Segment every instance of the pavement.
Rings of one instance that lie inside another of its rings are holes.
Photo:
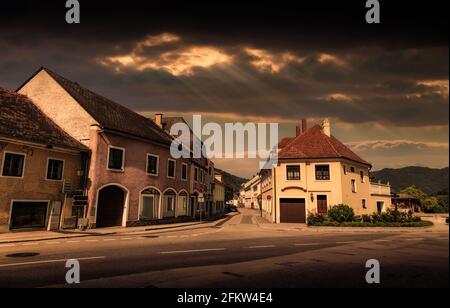
[[[127,234],[153,232],[159,232],[163,230],[186,230],[192,228],[198,228],[199,226],[210,227],[222,224],[239,213],[230,213],[227,217],[211,221],[193,222],[178,223],[174,224],[158,225],[126,228],[124,227],[116,227],[96,229],[92,229],[85,231],[75,230],[53,231],[20,231],[0,234],[0,244],[7,244],[27,242],[41,241],[61,239],[67,239],[83,237],[101,236],[123,234]]]
[[[260,219],[256,211],[242,210],[241,215],[234,215],[222,222],[155,230],[138,230],[128,233],[100,234],[93,236],[0,244],[0,287],[87,288],[202,288],[233,288],[362,287],[448,287],[448,259],[449,247],[448,228],[430,232],[426,229],[406,230],[384,230],[360,232],[353,230],[339,232],[329,229],[313,230],[300,225],[282,226],[269,224]],[[81,285],[68,285],[65,281],[66,269],[65,264],[68,259],[78,259],[81,266]],[[368,285],[365,280],[367,270],[365,266],[368,259],[377,259],[381,265],[381,284],[376,286]]]

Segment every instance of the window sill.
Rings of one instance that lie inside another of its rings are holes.
[[[109,171],[115,173],[123,173],[126,171],[123,169],[106,169]]]

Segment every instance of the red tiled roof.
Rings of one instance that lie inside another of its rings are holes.
[[[286,137],[288,138],[284,138],[279,142],[278,146],[278,150],[279,148],[280,150],[287,146],[287,145],[296,138],[292,137]]]
[[[43,113],[37,107],[29,98],[23,95],[0,88],[0,137],[40,144],[46,146],[65,148],[75,150],[87,151],[89,149],[83,145],[66,133]]]
[[[72,96],[99,124],[105,128],[132,135],[163,144],[170,145],[172,141],[170,137],[163,131],[151,120],[121,105],[91,91],[81,86],[77,83],[69,80],[45,68],[42,68]]]
[[[291,159],[295,158],[304,159],[341,158],[347,159],[370,166],[372,165],[364,160],[333,136],[330,137],[325,134],[319,124],[314,126],[301,135],[295,138],[289,143],[282,148],[278,154],[279,159]]]

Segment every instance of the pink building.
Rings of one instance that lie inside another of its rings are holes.
[[[42,68],[20,87],[18,92],[31,98],[37,107],[72,137],[87,146],[91,152],[87,189],[88,203],[86,218],[91,227],[129,226],[150,224],[162,219],[173,220],[194,215],[190,206],[191,184],[191,161],[182,159],[175,160],[170,157],[170,146],[173,138],[152,121],[122,106],[46,69]]]

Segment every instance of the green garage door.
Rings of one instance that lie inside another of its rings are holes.
[[[11,223],[11,230],[24,229],[42,229],[46,227],[46,222],[48,203],[46,202],[13,202],[12,206]]]

